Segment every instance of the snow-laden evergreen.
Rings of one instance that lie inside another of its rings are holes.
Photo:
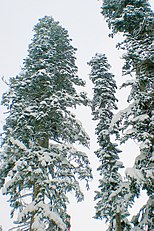
[[[34,36],[28,50],[28,56],[24,61],[24,65],[20,74],[10,79],[9,87],[9,91],[3,95],[2,104],[8,107],[8,115],[4,129],[3,151],[0,156],[1,157],[0,174],[1,176],[0,187],[3,188],[3,193],[10,196],[10,204],[12,208],[12,216],[17,210],[17,218],[16,223],[20,230],[40,231],[49,230],[66,230],[67,207],[68,201],[67,193],[73,191],[78,201],[82,201],[84,197],[79,184],[79,180],[85,180],[88,189],[88,180],[92,178],[88,158],[85,153],[74,148],[73,144],[80,144],[88,148],[89,138],[82,126],[81,122],[77,120],[75,115],[71,112],[71,108],[75,108],[78,105],[88,105],[88,100],[86,94],[82,92],[77,94],[76,86],[84,86],[85,84],[77,75],[77,68],[75,64],[75,53],[76,49],[71,46],[67,31],[63,28],[49,16],[44,16],[34,28]]]
[[[154,140],[153,131],[154,130],[153,121],[154,96],[153,92],[154,70],[154,15],[147,0],[131,0],[125,1],[109,0],[105,0],[102,7],[102,13],[106,18],[109,26],[112,30],[112,35],[118,32],[122,32],[124,36],[124,41],[117,46],[127,51],[123,58],[125,59],[125,64],[123,70],[125,75],[129,74],[135,77],[135,81],[123,84],[124,88],[128,85],[132,86],[128,101],[130,104],[129,110],[124,110],[119,118],[116,122],[121,122],[121,129],[122,133],[121,142],[125,142],[129,139],[134,139],[140,144],[140,153],[136,159],[132,170],[127,171],[127,177],[130,178],[132,183],[131,188],[136,194],[138,196],[141,188],[146,191],[149,198],[146,205],[140,210],[139,215],[136,216],[136,221],[134,223],[134,230],[150,230],[154,229],[152,218],[153,190],[153,172],[154,168],[153,161],[154,160],[153,155]]]
[[[95,153],[100,161],[100,165],[98,168],[99,173],[100,171],[99,189],[96,193],[95,199],[97,202],[96,207],[96,213],[95,218],[100,219],[105,218],[109,225],[108,231],[119,230],[130,230],[130,225],[127,219],[128,214],[128,206],[132,199],[132,195],[129,192],[129,183],[123,181],[119,171],[120,168],[123,168],[123,163],[119,159],[119,155],[120,151],[117,144],[112,141],[112,135],[117,135],[117,129],[110,129],[111,121],[113,117],[113,111],[117,109],[115,94],[116,90],[116,83],[113,75],[110,71],[110,66],[104,54],[96,54],[89,63],[91,69],[90,78],[94,85],[93,89],[94,93],[92,101],[92,111],[93,119],[99,122],[98,123],[96,129],[96,134],[98,139],[98,143],[100,147]]]

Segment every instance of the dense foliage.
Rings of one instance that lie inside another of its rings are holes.
[[[117,129],[110,129],[111,121],[113,117],[113,111],[117,109],[115,94],[116,92],[116,83],[113,75],[110,71],[110,66],[105,55],[100,54],[96,54],[89,63],[91,67],[90,79],[91,79],[94,85],[93,91],[94,91],[92,102],[92,109],[93,119],[98,121],[96,129],[96,134],[98,138],[98,143],[100,148],[95,152],[100,162],[100,166],[98,168],[99,173],[100,171],[99,189],[96,193],[95,200],[97,200],[96,209],[96,213],[95,218],[100,219],[105,218],[108,223],[109,221],[109,231],[118,230],[123,230],[127,231],[130,229],[130,225],[127,219],[128,214],[128,206],[132,199],[132,195],[129,192],[129,183],[123,181],[119,171],[120,168],[123,168],[123,163],[119,159],[119,153],[122,152],[118,149],[118,145],[111,140],[113,140],[112,136],[115,135],[117,136]]]
[[[102,8],[102,13],[105,17],[112,32],[112,36],[121,31],[125,39],[119,44],[117,44],[118,48],[124,49],[126,53],[124,54],[125,64],[123,68],[123,72],[126,76],[129,74],[136,78],[123,84],[123,87],[131,86],[131,91],[128,100],[130,104],[127,110],[121,111],[121,117],[116,121],[120,126],[120,130],[122,131],[121,142],[125,142],[129,139],[136,140],[140,145],[140,155],[135,158],[134,168],[127,170],[127,176],[131,181],[131,185],[130,190],[134,192],[138,197],[141,189],[146,190],[147,194],[149,198],[146,205],[140,210],[138,215],[133,218],[134,228],[131,230],[151,230],[154,228],[152,218],[153,190],[153,173],[152,175],[153,167],[153,148],[154,144],[153,129],[153,117],[154,97],[153,90],[154,68],[153,43],[154,39],[154,15],[147,0],[129,0],[125,1],[111,0],[104,0]]]
[[[66,230],[67,206],[68,202],[67,192],[74,191],[76,197],[78,201],[83,200],[83,195],[79,185],[79,180],[85,180],[88,188],[88,180],[92,177],[88,159],[86,154],[73,147],[75,143],[88,147],[89,139],[80,122],[70,110],[78,105],[88,105],[88,100],[85,93],[77,93],[75,86],[85,86],[84,82],[77,76],[77,68],[75,64],[75,49],[71,46],[67,31],[51,18],[47,16],[39,20],[39,22],[34,28],[34,36],[32,42],[29,46],[27,58],[24,61],[24,65],[20,74],[10,80],[8,93],[4,93],[2,102],[8,109],[8,115],[4,129],[3,151],[1,155],[0,175],[1,175],[0,187],[3,187],[3,193],[10,196],[10,204],[12,208],[12,217],[16,210],[18,215],[16,223],[19,224],[20,230],[36,230],[43,231],[51,228],[53,230]]]
[[[85,180],[88,189],[88,180],[92,178],[91,171],[87,155],[83,152],[76,149],[73,144],[80,144],[88,148],[89,138],[82,126],[71,110],[78,105],[90,105],[85,93],[78,91],[77,86],[83,87],[85,83],[77,76],[77,68],[75,64],[75,51],[68,36],[68,32],[50,17],[41,18],[34,28],[34,36],[28,50],[28,54],[21,71],[17,76],[10,79],[8,92],[3,95],[2,104],[6,106],[8,110],[3,136],[0,169],[0,187],[5,195],[10,195],[11,215],[16,217],[16,230],[45,231],[64,231],[69,227],[67,209],[68,200],[67,193],[73,191],[78,201],[82,200],[84,196],[80,188],[79,180]],[[154,95],[153,91],[154,79],[154,15],[147,0],[103,0],[101,11],[106,20],[111,31],[110,38],[119,33],[123,34],[123,41],[117,44],[117,48],[124,51],[123,58],[125,62],[123,68],[123,75],[129,77],[130,81],[123,82],[122,87],[131,87],[128,99],[129,106],[116,114],[117,107],[115,93],[117,88],[113,75],[110,71],[110,66],[105,55],[101,54],[96,54],[89,63],[91,67],[90,78],[94,85],[94,90],[92,104],[92,111],[93,119],[97,121],[96,132],[99,148],[95,153],[101,163],[98,169],[100,174],[99,189],[95,192],[96,208],[95,218],[104,219],[109,223],[108,231],[149,231],[154,230],[153,213],[153,168],[154,138],[153,134],[154,104]],[[140,153],[135,159],[134,166],[126,169],[126,177],[124,181],[119,171],[124,165],[119,159],[120,150],[114,139],[118,139],[122,144],[132,139],[139,145]],[[140,197],[142,190],[146,191],[148,199],[146,204],[140,208],[137,215],[133,216],[130,223],[127,219],[129,214],[128,208],[133,205],[136,197]]]

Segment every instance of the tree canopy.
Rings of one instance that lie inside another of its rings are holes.
[[[67,31],[63,28],[52,17],[46,16],[38,21],[40,22],[34,28],[35,33],[32,42],[29,46],[27,58],[24,61],[24,65],[20,74],[10,79],[9,91],[3,95],[3,104],[7,106],[9,114],[4,127],[3,153],[1,155],[2,164],[0,169],[1,181],[1,187],[3,187],[3,193],[10,195],[10,204],[13,209],[12,216],[16,209],[18,212],[17,223],[22,230],[40,230],[44,231],[51,227],[55,230],[65,230],[66,226],[67,208],[68,201],[67,193],[73,190],[78,201],[83,200],[83,194],[80,188],[79,180],[86,180],[88,189],[88,180],[92,178],[88,157],[85,153],[76,149],[73,144],[77,143],[87,147],[89,142],[89,138],[82,126],[81,123],[72,112],[71,109],[76,107],[76,105],[87,105],[89,102],[85,93],[77,93],[76,86],[84,86],[85,84],[77,75],[77,68],[75,64],[75,53],[76,49],[71,46]]]
[[[121,43],[117,44],[117,47],[125,51],[124,57],[125,63],[123,69],[124,75],[130,75],[133,79],[123,84],[123,87],[131,86],[131,90],[127,101],[130,103],[129,107],[121,113],[121,115],[117,121],[117,124],[121,124],[119,130],[122,131],[120,140],[122,144],[129,139],[132,139],[139,143],[140,147],[140,154],[136,158],[133,168],[126,171],[128,177],[131,181],[131,185],[130,190],[135,192],[135,194],[138,198],[141,189],[146,190],[149,199],[146,204],[139,212],[133,221],[134,225],[133,230],[150,230],[154,229],[152,220],[153,186],[152,182],[153,178],[152,172],[153,168],[153,148],[154,144],[153,133],[153,104],[154,100],[153,95],[154,60],[153,51],[154,29],[154,15],[147,0],[128,0],[130,1],[104,0],[102,7],[102,12],[112,32],[112,36],[120,31],[125,39]]]

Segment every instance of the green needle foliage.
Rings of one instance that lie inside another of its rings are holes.
[[[68,32],[50,17],[47,16],[39,20],[38,24],[34,28],[34,36],[28,50],[28,56],[24,61],[24,65],[20,74],[10,79],[9,87],[9,91],[3,95],[2,103],[8,108],[9,112],[4,129],[3,150],[1,157],[0,175],[1,175],[0,187],[3,188],[3,193],[10,196],[10,204],[12,208],[12,217],[17,210],[17,218],[16,222],[18,226],[15,230],[28,230],[32,231],[37,230],[65,230],[67,222],[67,205],[69,202],[67,193],[73,191],[78,201],[83,200],[83,194],[80,188],[79,180],[85,180],[88,188],[88,182],[92,177],[88,159],[86,154],[74,148],[73,144],[79,144],[88,147],[89,143],[89,138],[81,124],[70,110],[78,105],[88,105],[88,100],[86,94],[82,92],[77,93],[76,86],[84,86],[85,84],[77,75],[77,68],[75,64],[75,50],[70,43],[71,41],[68,36]]]
[[[123,73],[126,75],[130,75],[135,77],[135,79],[123,84],[123,87],[131,86],[131,91],[128,100],[130,104],[129,108],[122,113],[121,116],[117,122],[121,124],[121,132],[122,130],[121,142],[125,142],[129,139],[132,139],[139,143],[140,147],[140,155],[136,157],[135,163],[131,171],[127,171],[127,175],[131,182],[131,189],[138,197],[140,193],[140,189],[146,190],[147,194],[149,198],[146,205],[142,208],[133,220],[134,228],[131,230],[144,230],[149,231],[154,229],[152,217],[153,202],[153,149],[154,145],[153,126],[153,119],[154,97],[153,91],[154,71],[154,54],[153,50],[154,32],[154,15],[147,0],[104,0],[102,8],[102,13],[105,17],[108,24],[112,31],[112,36],[117,33],[121,32],[125,39],[119,44],[117,46],[125,51],[124,60],[125,60],[125,64],[123,68]]]
[[[97,200],[96,209],[96,213],[95,218],[100,219],[104,218],[109,224],[108,231],[118,230],[119,231],[123,230],[127,231],[130,230],[130,225],[127,219],[128,214],[129,199],[131,202],[132,196],[129,192],[129,183],[123,181],[119,171],[120,168],[123,168],[123,163],[119,159],[119,155],[120,151],[117,144],[112,142],[113,138],[112,136],[115,135],[117,136],[117,130],[111,129],[110,128],[111,121],[113,117],[113,110],[116,110],[117,108],[116,104],[117,100],[115,97],[116,89],[116,83],[114,79],[114,75],[110,71],[111,66],[108,63],[107,59],[104,54],[96,54],[89,63],[91,69],[90,78],[94,85],[93,89],[94,93],[92,101],[92,114],[94,120],[98,121],[98,123],[95,131],[98,139],[98,143],[100,147],[95,153],[100,161],[100,165],[97,170],[100,172],[99,189],[96,193],[95,200]]]

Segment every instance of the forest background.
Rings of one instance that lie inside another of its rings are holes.
[[[122,53],[115,48],[116,43],[122,39],[118,34],[114,39],[108,38],[109,31],[106,22],[100,13],[101,1],[89,0],[80,0],[76,1],[66,0],[65,1],[59,0],[33,0],[21,1],[17,0],[11,1],[8,0],[4,1],[1,0],[0,29],[1,27],[0,48],[0,76],[2,76],[8,81],[9,77],[17,75],[21,69],[23,60],[27,54],[27,49],[33,34],[32,29],[39,19],[46,15],[50,15],[64,27],[68,30],[72,43],[77,49],[77,61],[76,63],[79,69],[78,75],[87,82],[85,90],[91,99],[92,95],[92,85],[89,79],[90,68],[88,67],[87,62],[97,53],[104,53],[107,55],[109,62],[112,66],[112,71],[116,77],[117,86],[120,86],[124,78],[121,71],[123,63],[121,59]],[[90,136],[91,140],[91,146],[90,150],[85,150],[88,154],[93,170],[94,179],[91,183],[89,192],[85,192],[85,201],[81,203],[77,204],[71,195],[71,202],[69,208],[69,212],[71,216],[72,231],[95,230],[102,230],[106,227],[104,222],[93,219],[94,213],[94,207],[95,203],[93,202],[94,192],[97,188],[98,182],[98,174],[96,170],[98,162],[94,152],[97,148],[96,138],[94,130],[96,123],[91,120],[91,113],[90,109],[82,107],[83,108],[77,108],[77,116],[82,122],[85,129]],[[126,146],[122,145],[123,152],[120,156],[126,167],[132,167],[135,157],[129,154],[138,150],[137,145],[130,141]],[[11,222],[9,218],[9,208],[6,202],[7,198],[2,197],[0,201],[0,224],[2,224],[4,231],[10,227]],[[125,90],[121,90],[116,93],[119,100],[119,109],[126,107],[127,94]],[[6,91],[6,84],[1,80],[0,85],[0,94]],[[1,105],[0,111],[1,125],[2,126],[4,117],[3,113],[4,109]],[[137,212],[138,203],[144,203],[144,200],[139,202],[137,201],[135,206],[133,208],[133,213]],[[152,8],[154,4],[151,0]]]

